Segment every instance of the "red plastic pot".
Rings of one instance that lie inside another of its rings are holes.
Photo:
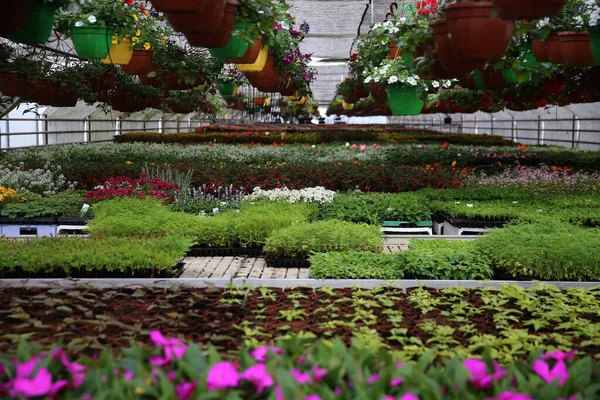
[[[256,87],[256,84],[259,84],[265,81],[271,81],[275,79],[278,75],[278,70],[274,63],[274,54],[269,54],[263,70],[256,72],[243,72],[252,85]]]
[[[547,53],[546,48],[546,41],[541,41],[541,42],[534,38],[533,40],[532,38],[532,49],[535,57],[537,61],[542,62],[549,62],[550,60]]]
[[[497,18],[491,18],[493,7],[493,2],[481,2],[465,1],[446,6],[446,12],[450,42],[458,58],[466,60],[485,61],[502,58],[508,49],[514,30],[514,22]]]
[[[370,82],[369,85],[371,94],[374,99],[379,102],[383,102],[387,103],[387,93],[384,86],[374,82]]]
[[[596,65],[593,57],[590,45],[590,40],[588,32],[560,32],[559,34],[560,50],[563,62],[568,66],[577,67],[595,66]]]
[[[167,13],[181,13],[200,12],[206,7],[207,0],[153,0],[152,3],[153,6],[156,11]]]
[[[257,59],[260,53],[262,40],[258,39],[254,41],[254,43],[249,45],[247,50],[243,57],[239,58],[229,58],[226,60],[230,63],[241,64],[253,64]]]
[[[556,64],[559,64],[563,62],[561,44],[560,45],[559,33],[551,33],[546,40],[546,44],[545,48],[549,61]]]
[[[432,30],[437,57],[444,71],[444,75],[448,77],[459,78],[466,77],[473,70],[485,68],[486,61],[475,61],[460,59],[455,53],[449,38],[448,24],[447,20],[441,19],[429,22]]]
[[[514,20],[521,19],[535,19],[553,16],[559,14],[565,4],[566,0],[492,0],[496,7],[499,17],[505,19],[510,19]]]
[[[142,75],[144,76],[153,71],[156,70],[156,66],[153,62],[153,58],[154,50],[134,49],[133,55],[128,65],[121,65],[123,72],[128,75]]]
[[[206,2],[206,4],[202,10],[197,12],[177,13],[169,13],[167,17],[173,28],[178,31],[186,33],[211,33],[216,31],[219,26],[224,15],[227,3],[227,0],[211,0],[210,2]]]
[[[236,18],[237,10],[240,3],[236,0],[226,0],[226,6],[220,22],[215,30],[202,33],[190,32],[184,32],[189,43],[193,46],[212,48],[215,47],[223,47],[227,45],[231,39]],[[220,3],[222,0],[218,0]]]
[[[0,72],[0,93],[5,96],[12,97],[21,97],[27,95],[27,89],[28,83],[25,75],[14,71],[10,71],[8,72]]]

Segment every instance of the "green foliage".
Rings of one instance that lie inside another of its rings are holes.
[[[483,237],[475,242],[475,248],[489,258],[496,273],[507,277],[525,279],[553,280],[596,281],[600,280],[600,231],[596,229],[587,229],[550,219],[532,223],[524,223],[489,232]]]
[[[477,254],[470,242],[443,240],[412,240],[410,250],[391,254],[374,254],[354,252],[335,252],[313,255],[310,259],[311,264],[310,271],[311,277],[318,279],[403,279],[412,278],[435,279],[463,280],[476,279],[491,279],[492,273],[487,257]]]
[[[154,270],[170,272],[173,268],[185,255],[190,245],[190,240],[177,235],[159,238],[142,237],[134,237],[122,238],[118,237],[82,238],[34,238],[30,241],[20,242],[0,241],[0,251],[3,255],[2,267],[0,273],[18,270],[31,273],[64,274],[68,275],[87,272],[113,271],[117,272],[136,271],[150,271]]]
[[[327,220],[311,223],[301,223],[276,231],[268,237],[264,249],[268,255],[278,257],[289,257],[308,258],[309,254],[320,252],[353,250],[362,251],[381,252],[382,248],[381,234],[378,227],[335,220]]]
[[[336,219],[354,222],[374,224],[380,224],[384,221],[407,221],[411,222],[426,221],[431,219],[431,212],[424,199],[420,194],[408,192],[406,193],[396,193],[392,194],[384,193],[344,194],[337,195],[332,203],[325,204],[321,206],[319,217],[325,219]]]
[[[20,202],[9,203],[4,206],[1,211],[2,216],[13,218],[55,217],[73,217],[75,218],[82,217],[82,207],[84,203],[84,194],[80,191],[67,191],[58,193],[49,197],[28,197],[26,201]]]
[[[193,237],[197,231],[200,218],[186,213],[174,212],[157,201],[149,199],[138,199],[116,198],[97,203],[91,207],[94,217],[88,224],[88,232],[94,236],[145,236],[181,234],[185,236]]]

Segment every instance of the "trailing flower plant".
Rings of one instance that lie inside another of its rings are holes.
[[[401,58],[389,58],[383,60],[379,66],[372,69],[365,78],[365,83],[373,82],[388,85],[412,87],[426,91],[431,91],[439,89],[440,87],[445,88],[450,87],[451,82],[446,80],[442,81],[424,79],[415,73],[409,71]]]
[[[244,74],[238,71],[234,64],[227,64],[223,66],[223,67],[218,76],[217,80],[220,84],[224,83],[228,83],[238,85],[238,86],[249,85],[249,83]]]
[[[136,27],[137,15],[140,9],[138,3],[126,0],[74,0],[72,6],[67,10],[58,14],[56,18],[58,31],[64,34],[70,35],[71,27],[80,27],[90,25],[111,27],[115,29],[114,34],[120,38],[130,35],[135,35]]]

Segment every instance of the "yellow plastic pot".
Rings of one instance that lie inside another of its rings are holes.
[[[133,48],[131,45],[131,38],[124,38],[118,43],[113,43],[108,56],[101,61],[105,64],[111,64],[126,65],[130,62],[133,55]]]
[[[342,106],[345,111],[349,111],[353,109],[354,105],[354,103],[348,103],[343,100],[342,101]]]
[[[288,96],[288,99],[291,101],[299,101],[303,98],[302,97],[297,91],[296,94],[292,96]]]
[[[268,55],[268,46],[266,45],[261,47],[261,50],[255,62],[251,64],[236,64],[238,71],[243,72],[259,72],[263,70],[267,61]]]

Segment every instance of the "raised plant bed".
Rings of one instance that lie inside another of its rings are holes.
[[[44,217],[28,218],[16,218],[0,217],[0,236],[15,237],[26,237],[37,236],[41,237],[48,236],[55,236],[64,233],[82,233],[84,230],[89,218]]]
[[[310,262],[306,259],[302,258],[280,257],[276,257],[266,256],[265,261],[266,265],[271,268],[306,268],[310,267]]]
[[[200,245],[195,245],[190,248],[187,256],[192,257],[212,257],[245,256],[250,256],[254,257],[262,255],[263,251],[262,247],[208,247]]]

